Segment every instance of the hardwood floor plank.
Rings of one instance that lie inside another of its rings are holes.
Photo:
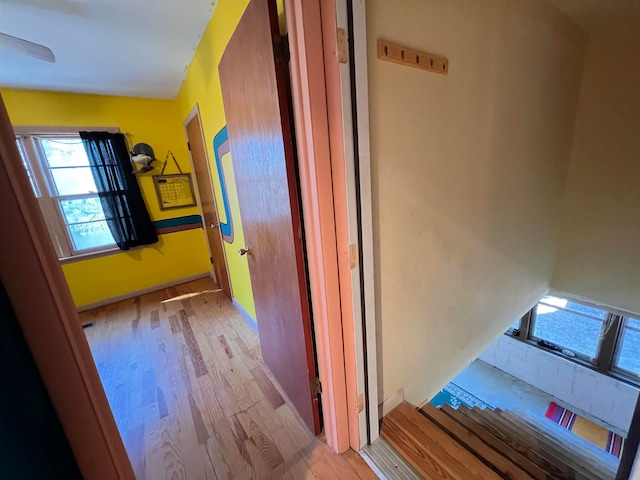
[[[195,312],[189,298],[182,298],[181,301],[183,308],[187,315],[188,316],[195,316]]]
[[[218,335],[218,340],[223,349],[225,353],[229,358],[233,358],[233,353],[224,335]]]
[[[160,323],[159,314],[158,310],[154,309],[153,311],[152,309],[150,316],[150,320],[151,328],[153,329],[158,328],[160,327]]]
[[[265,374],[263,369],[259,367],[253,367],[250,371],[255,381],[258,385],[271,405],[273,409],[275,409],[283,405],[285,402],[282,396],[275,387],[269,377]]]
[[[209,279],[205,278],[81,313],[81,320],[95,325],[85,330],[103,384],[138,480],[215,480],[268,478],[273,479],[370,479],[374,474],[355,452],[342,456],[334,454],[325,443],[313,436],[299,417],[262,361],[258,337],[232,303]]]
[[[180,322],[178,320],[176,315],[170,315],[169,318],[170,323],[171,331],[174,334],[180,333],[182,330]]]
[[[180,310],[180,319],[185,340],[197,376],[207,375],[207,368],[201,353],[198,343],[191,326],[185,310]]]
[[[209,434],[205,425],[202,418],[202,415],[192,395],[188,393],[188,399],[190,407],[197,438],[199,444],[205,444],[209,438]]]

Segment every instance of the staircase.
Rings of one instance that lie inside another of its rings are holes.
[[[437,408],[429,404],[419,410],[405,402],[388,414],[382,421],[381,435],[426,479],[458,479],[462,480],[483,479],[557,479],[570,480],[579,479],[594,480],[615,478],[618,460],[610,455],[548,420],[527,415],[515,414],[509,411],[461,407],[455,410],[447,405]]]

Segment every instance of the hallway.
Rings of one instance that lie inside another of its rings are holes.
[[[296,479],[311,478],[372,479],[377,478],[356,452],[350,451],[343,455],[334,454],[327,445],[309,432],[263,364],[258,337],[225,295],[209,277],[81,313],[82,324],[93,322],[85,331],[118,427],[138,479],[248,479],[253,478]]]

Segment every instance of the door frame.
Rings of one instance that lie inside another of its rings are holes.
[[[378,437],[378,399],[371,189],[369,157],[368,110],[364,2],[347,0],[319,0],[312,2],[284,0],[291,57],[292,94],[300,174],[300,185],[307,244],[308,267],[319,374],[323,386],[322,405],[327,443],[336,451],[343,452],[350,447],[357,451]],[[348,64],[338,63],[337,26],[353,34],[353,45]],[[355,250],[358,258],[353,267],[351,259]],[[356,112],[355,126],[351,112]]]
[[[189,143],[189,138],[187,130],[187,125],[196,117],[198,117],[200,126],[200,134],[202,139],[202,143],[204,147],[204,154],[207,165],[208,180],[211,190],[216,217],[220,223],[219,211],[211,174],[211,166],[207,149],[207,144],[202,125],[202,119],[198,101],[185,118],[183,122],[183,128],[186,141]],[[204,212],[202,206],[197,179],[194,183],[194,189],[198,198],[198,207],[202,221],[207,248],[212,259],[214,254],[211,250],[206,230],[207,226],[205,222]],[[229,282],[229,287],[232,300],[233,298],[233,287],[229,271],[226,251],[220,228],[218,226],[218,232],[222,247],[224,264]],[[195,177],[195,169],[191,152],[189,148],[189,158],[192,175]],[[216,278],[213,263],[209,273],[212,279],[218,283],[218,279]]]

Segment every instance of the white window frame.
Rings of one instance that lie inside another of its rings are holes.
[[[85,259],[91,257],[114,253],[119,251],[115,243],[98,247],[78,250],[74,247],[60,203],[60,199],[69,199],[95,197],[96,194],[58,195],[46,157],[38,138],[80,139],[79,131],[106,131],[112,133],[118,133],[119,129],[115,127],[15,127],[16,139],[25,156],[25,161],[38,191],[35,193],[49,231],[52,242],[61,261]]]
[[[537,342],[540,338],[533,334],[535,319],[535,312],[538,302],[518,321],[518,334],[515,335],[511,326],[505,334],[555,355],[559,355],[566,360],[576,363],[602,374],[635,386],[640,386],[640,374],[629,371],[617,365],[621,351],[621,347],[625,331],[625,325],[628,318],[640,319],[638,315],[633,314],[573,297],[563,292],[550,291],[546,294],[607,312],[607,315],[598,343],[596,356],[593,360],[575,351],[575,357],[567,357],[558,352],[538,346]],[[590,315],[580,314],[588,317]]]

